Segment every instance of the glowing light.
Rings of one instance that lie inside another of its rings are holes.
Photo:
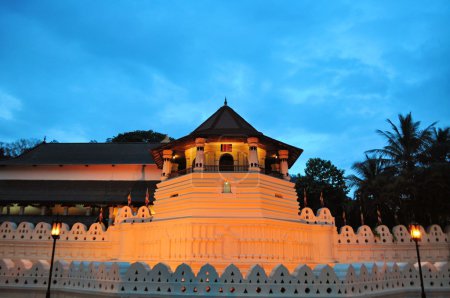
[[[62,226],[61,222],[57,221],[54,221],[52,224],[52,228],[51,233],[52,237],[57,238],[59,238],[61,231],[61,224]]]
[[[223,186],[223,193],[231,193],[231,185],[229,181],[227,180],[225,180]]]
[[[61,229],[62,223],[58,220],[56,220],[52,222],[52,229],[51,234],[53,239],[59,239],[59,235],[61,235]]]
[[[421,233],[420,229],[418,225],[411,225],[410,228],[410,232],[412,239],[416,241],[420,241],[421,239]]]

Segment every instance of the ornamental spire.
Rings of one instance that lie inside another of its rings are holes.
[[[224,105],[225,106],[227,106],[227,98],[225,96]]]

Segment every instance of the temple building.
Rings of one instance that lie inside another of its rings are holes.
[[[49,222],[56,215],[62,216],[64,222],[71,224],[78,222],[90,225],[101,217],[107,226],[112,224],[119,208],[128,205],[128,200],[135,209],[144,204],[147,191],[152,206],[157,183],[192,173],[255,173],[288,181],[289,177],[288,170],[300,155],[303,150],[269,137],[258,131],[230,107],[226,103],[190,134],[172,142],[148,143],[43,143],[16,158],[0,161],[0,222],[9,221],[17,222],[26,221],[35,224],[42,221]],[[236,186],[231,176],[229,181],[223,181],[224,192],[232,193]],[[297,212],[298,206],[290,206],[293,212]]]
[[[418,225],[410,235],[407,227],[400,225],[390,229],[383,224],[374,228],[364,225],[355,230],[347,224],[337,231],[334,217],[326,207],[315,210],[305,207],[299,211],[296,191],[288,171],[302,153],[301,149],[271,138],[258,131],[227,105],[226,100],[224,105],[188,135],[173,141],[157,143],[57,144],[42,144],[14,159],[0,162],[0,182],[0,297],[32,297],[51,289],[57,296],[78,298],[99,296],[122,297],[229,297],[409,297],[417,297],[424,284],[432,297],[450,297],[450,228],[444,231],[437,225],[432,225],[426,230]],[[417,261],[420,242],[422,261]],[[49,224],[58,215],[60,220]]]

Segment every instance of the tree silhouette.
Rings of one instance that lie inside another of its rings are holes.
[[[20,139],[16,141],[9,143],[4,143],[0,142],[0,158],[7,158],[16,157],[33,148],[39,144],[41,143],[41,141],[37,139],[31,138],[29,139]]]
[[[304,207],[302,203],[304,193],[306,192],[308,199],[308,206],[314,210],[321,208],[320,199],[321,192],[323,194],[325,205],[336,218],[337,225],[341,225],[341,217],[343,205],[345,204],[347,198],[347,194],[349,190],[345,182],[344,174],[344,170],[339,169],[329,161],[318,158],[312,158],[307,161],[304,176],[299,174],[293,178],[295,183],[300,205]]]
[[[390,224],[399,223],[408,224],[412,221],[417,221],[423,224],[437,223],[443,225],[449,224],[450,204],[448,197],[450,193],[449,185],[450,177],[449,128],[435,128],[436,122],[422,129],[419,121],[414,121],[411,114],[398,115],[398,125],[387,119],[390,125],[391,131],[376,130],[385,139],[387,144],[382,149],[374,149],[367,151],[366,157],[364,161],[355,163],[352,168],[355,174],[347,177],[349,184],[355,188],[356,197],[360,200],[369,222],[375,222],[376,206],[380,207],[383,215],[383,222]]]
[[[156,132],[152,130],[145,131],[143,130],[137,130],[135,131],[120,133],[116,136],[112,138],[109,138],[105,141],[114,143],[135,142],[146,142],[144,143],[160,142],[165,139],[167,135],[162,133]],[[174,139],[169,139],[172,140]]]

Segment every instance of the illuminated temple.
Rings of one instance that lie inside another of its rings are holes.
[[[277,297],[317,296],[336,297],[407,297],[417,295],[419,287],[415,247],[405,226],[396,226],[392,230],[382,225],[373,230],[363,225],[356,231],[345,225],[338,233],[333,216],[327,208],[316,210],[304,208],[299,211],[296,192],[288,171],[304,150],[266,136],[258,131],[226,103],[188,135],[173,141],[165,140],[160,143],[97,143],[75,144],[44,143],[15,159],[0,161],[0,289],[11,298],[34,292],[44,294],[51,250],[50,223],[57,213],[64,223],[56,251],[55,276],[52,286],[58,297],[81,297],[103,293],[113,296],[148,297],[196,296]],[[434,297],[448,297],[450,293],[450,269],[448,264],[450,253],[450,230],[442,231],[441,227],[433,225],[422,231],[421,250],[424,262],[425,282]]]

